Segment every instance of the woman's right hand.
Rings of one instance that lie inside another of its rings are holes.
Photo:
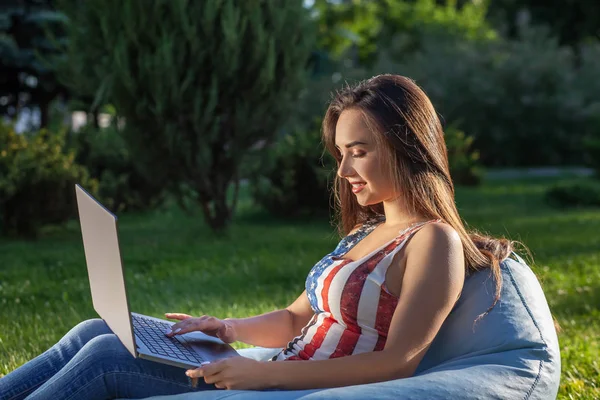
[[[221,320],[217,318],[209,316],[193,317],[187,314],[173,313],[166,313],[165,317],[169,319],[173,319],[181,321],[171,326],[171,331],[165,332],[166,336],[171,337],[195,331],[199,331],[211,336],[216,337],[226,343],[231,343],[237,341],[237,336],[232,323],[226,320]]]

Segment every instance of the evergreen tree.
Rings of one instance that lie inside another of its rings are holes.
[[[63,81],[77,94],[88,95],[93,92],[96,100],[94,106],[111,103],[125,122],[124,136],[132,156],[147,176],[167,186],[180,197],[189,189],[196,195],[210,226],[217,231],[225,228],[230,220],[237,196],[228,202],[228,191],[232,185],[237,193],[239,165],[250,149],[273,138],[291,110],[304,81],[313,40],[308,11],[301,0],[207,1],[175,0],[133,1],[109,0],[64,0],[61,7],[70,18],[68,57],[61,67]]]
[[[52,36],[58,41],[62,40],[66,20],[64,15],[54,10],[52,0],[3,0],[0,10],[0,114],[13,118],[17,116],[20,110],[26,107],[39,107],[41,116],[40,125],[45,128],[48,123],[48,110],[50,102],[60,94],[65,94],[65,88],[57,82],[54,69],[44,60],[57,52],[56,41],[48,39],[47,33],[52,31]]]

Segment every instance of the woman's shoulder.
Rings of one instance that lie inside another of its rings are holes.
[[[415,232],[412,238],[408,242],[406,246],[406,253],[414,255],[426,254],[432,252],[442,255],[456,257],[463,260],[463,250],[462,241],[459,234],[452,226],[445,222],[438,220],[423,225],[420,229]]]
[[[460,243],[460,237],[458,233],[451,225],[440,219],[435,220],[423,224],[422,228],[416,232],[415,237],[419,236],[423,238],[427,238],[431,240],[458,240]]]

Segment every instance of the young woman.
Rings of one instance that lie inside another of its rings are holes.
[[[496,302],[500,292],[499,264],[512,250],[512,242],[467,232],[456,209],[442,127],[433,106],[422,90],[408,78],[392,75],[380,75],[339,92],[330,104],[323,122],[323,141],[338,163],[335,191],[343,239],[334,250],[315,265],[308,275],[305,291],[287,308],[255,317],[223,320],[208,316],[197,318],[182,314],[166,314],[167,318],[178,320],[168,337],[199,330],[229,343],[236,341],[269,348],[283,348],[271,360],[262,362],[243,357],[236,357],[212,363],[189,371],[132,357],[102,320],[85,321],[74,328],[52,348],[0,380],[1,399],[105,399],[119,397],[136,398],[218,388],[233,389],[300,389],[346,386],[408,377],[412,375],[461,293],[465,274],[484,268],[491,269],[497,281]],[[201,378],[201,386],[192,385],[194,378]]]

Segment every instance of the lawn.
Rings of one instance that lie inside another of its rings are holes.
[[[234,223],[226,236],[216,237],[205,226],[200,215],[192,218],[173,208],[166,208],[149,213],[122,215],[120,219],[121,250],[130,291],[130,304],[133,311],[160,317],[166,312],[182,312],[195,315],[210,314],[223,318],[253,315],[286,306],[302,291],[305,277],[312,265],[335,246],[338,238],[328,221],[279,221],[254,208],[247,199],[241,203]],[[534,270],[541,281],[552,311],[563,329],[559,335],[563,368],[559,399],[600,399],[600,225],[600,209],[584,209],[564,211],[550,208],[543,201],[543,193],[557,178],[514,181],[490,181],[478,189],[457,188],[457,201],[461,214],[471,227],[522,241],[531,249],[535,260]],[[84,319],[96,317],[91,301],[78,222],[73,221],[63,228],[48,229],[37,242],[0,239],[0,377],[47,349],[73,326]]]

